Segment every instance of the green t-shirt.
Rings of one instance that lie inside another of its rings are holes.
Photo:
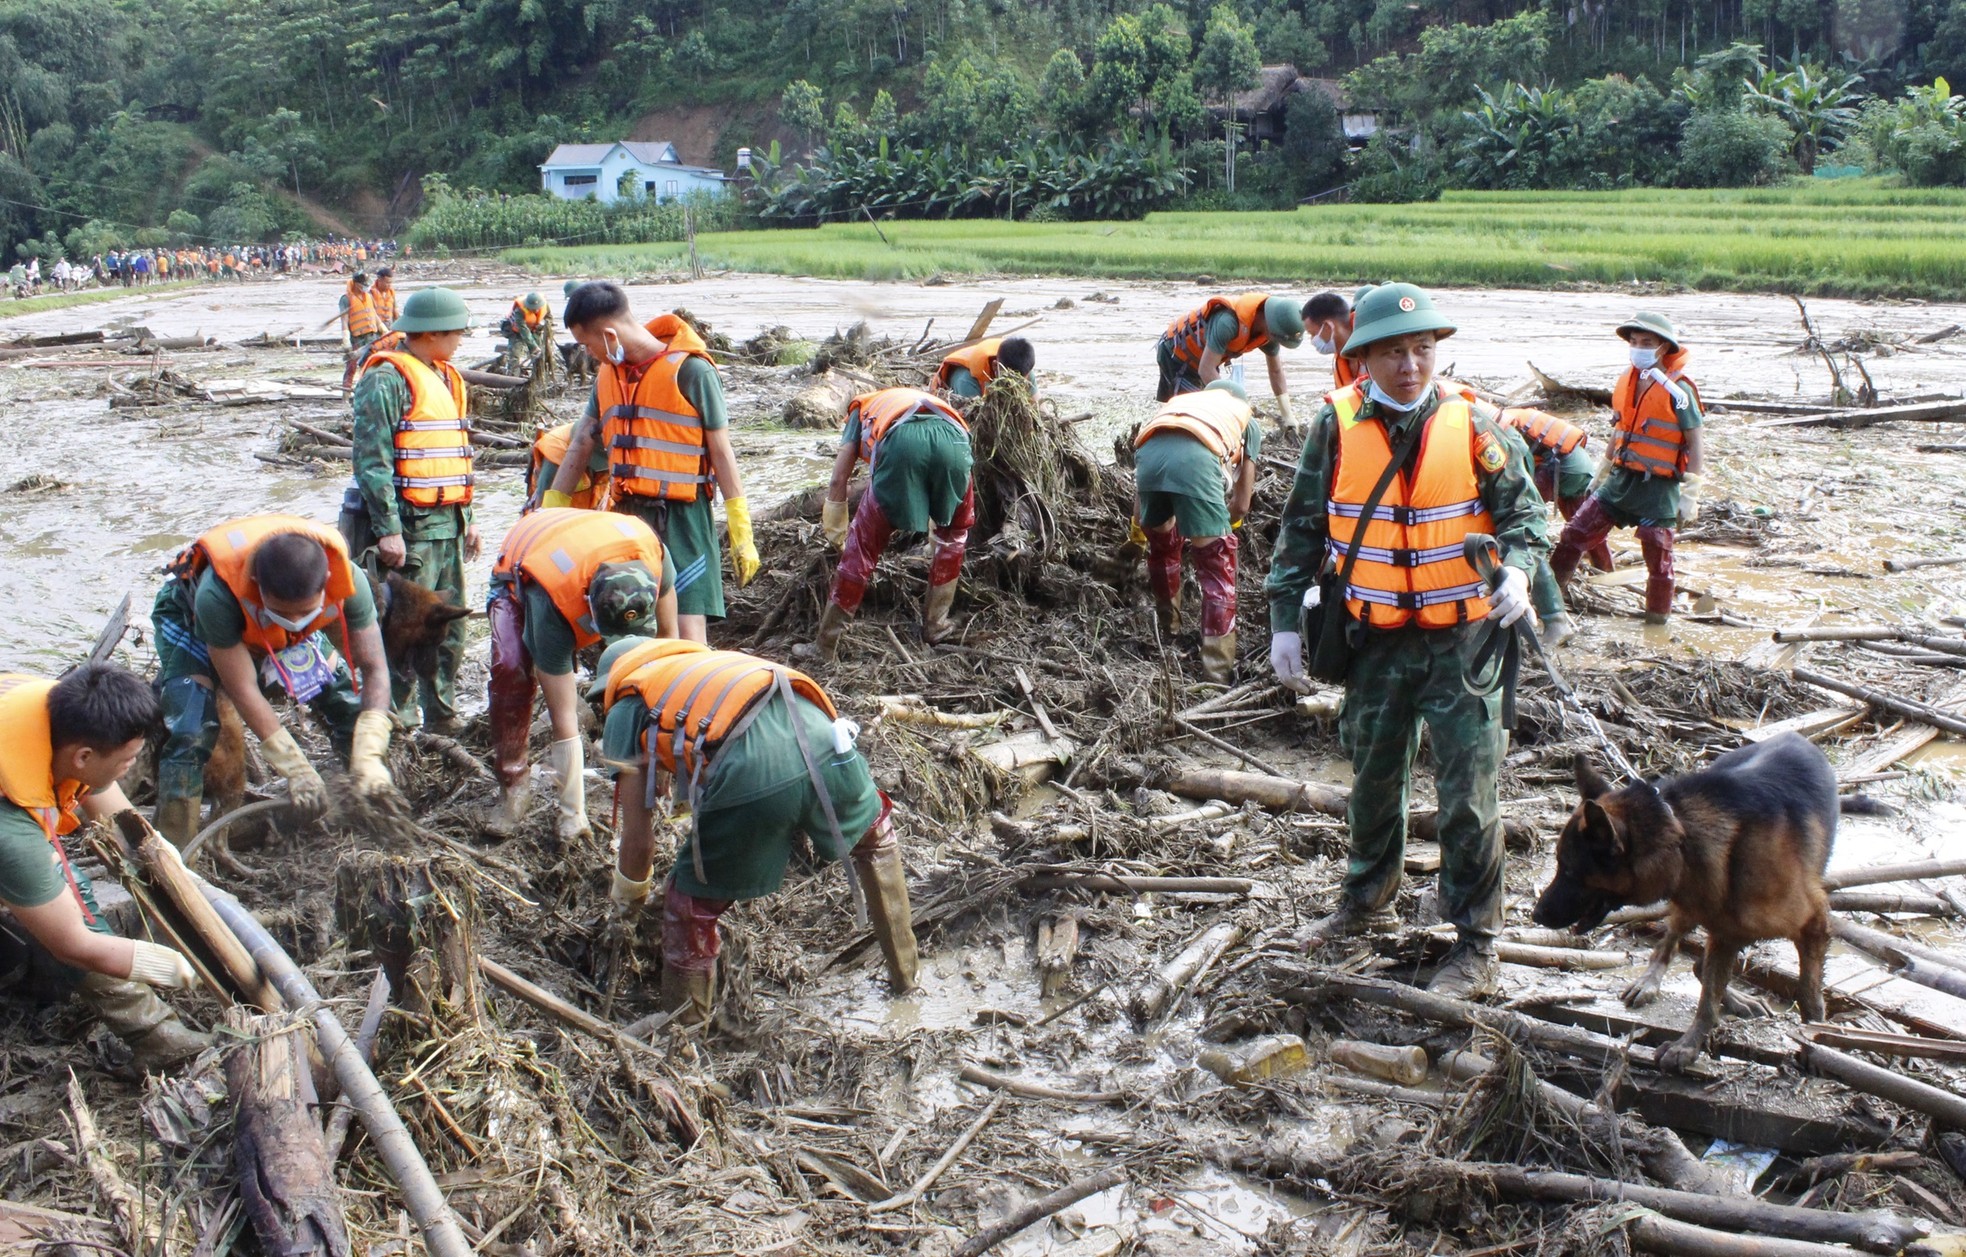
[[[547,675],[560,676],[571,674],[575,669],[576,640],[573,629],[547,592],[536,584],[527,581],[522,587],[523,617],[522,641],[536,670]],[[659,593],[674,590],[676,577],[673,561],[665,545]],[[656,631],[652,620],[648,625],[650,635]]]
[[[1614,466],[1596,494],[1619,525],[1661,524],[1668,527],[1674,526],[1679,513],[1680,479],[1645,474]],[[1696,397],[1689,393],[1688,404],[1673,408],[1683,434],[1703,427],[1703,415]]]
[[[52,849],[39,823],[31,813],[5,800],[0,800],[0,901],[13,907],[34,908],[52,902],[65,888],[65,881]]]
[[[1208,500],[1227,500],[1223,463],[1201,442],[1184,432],[1168,431],[1156,435],[1135,451],[1137,489],[1142,492],[1165,493]],[[1260,423],[1252,416],[1247,422],[1244,432],[1245,459],[1259,459],[1264,434]]]
[[[215,572],[208,569],[200,575],[195,590],[193,609],[193,626],[195,634],[207,647],[228,648],[241,643],[246,621],[245,611],[238,600]],[[354,631],[376,624],[376,610],[368,581],[358,572],[354,592],[342,605],[342,616],[349,630]],[[331,640],[339,636],[331,622],[327,629]]]
[[[700,415],[706,430],[724,429],[728,426],[728,414],[720,379],[713,364],[699,357],[691,356],[683,364],[678,373],[678,389]],[[595,421],[599,416],[597,383],[587,402],[583,417],[585,421]]]
[[[949,371],[947,387],[952,397],[964,399],[972,399],[982,397],[983,389],[976,377],[967,367],[955,366]]]
[[[783,701],[771,701],[737,741],[717,750],[701,795],[701,811],[707,813],[750,802],[807,779],[807,771]],[[648,712],[638,695],[621,696],[608,711],[602,742],[603,756],[610,764],[639,762],[643,759],[642,736]],[[801,697],[793,702],[813,753],[838,800],[850,796],[852,781],[845,778],[833,785],[834,771],[859,758],[857,751],[835,754],[833,724],[822,709]],[[873,817],[839,815],[844,832],[862,834]]]
[[[1220,355],[1226,354],[1229,347],[1240,333],[1241,323],[1232,310],[1218,310],[1208,321],[1206,336],[1206,348]],[[1273,357],[1278,354],[1280,347],[1273,339],[1259,346],[1260,353]]]

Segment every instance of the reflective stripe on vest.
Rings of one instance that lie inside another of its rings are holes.
[[[175,557],[167,570],[190,589],[208,566],[238,602],[245,617],[240,640],[250,648],[269,654],[282,650],[333,624],[340,624],[343,654],[351,654],[341,607],[355,592],[358,576],[348,556],[345,541],[337,530],[296,516],[270,514],[236,519],[207,531]],[[321,544],[328,556],[328,575],[321,612],[300,632],[292,632],[270,621],[258,583],[251,574],[251,560],[259,545],[269,537],[288,533],[304,534]]]
[[[1136,450],[1157,434],[1168,431],[1180,431],[1199,441],[1229,468],[1240,467],[1245,451],[1245,435],[1251,412],[1250,404],[1225,390],[1205,390],[1178,395],[1163,404],[1158,412],[1142,426],[1134,441]]]
[[[1339,564],[1360,529],[1365,530],[1346,594],[1350,615],[1376,628],[1396,628],[1413,622],[1424,628],[1447,628],[1486,616],[1489,609],[1484,584],[1462,553],[1463,539],[1471,532],[1493,532],[1493,519],[1480,499],[1474,454],[1474,413],[1466,397],[1441,389],[1437,409],[1426,419],[1411,472],[1395,475],[1368,521],[1363,506],[1394,453],[1384,423],[1362,417],[1364,390],[1356,385],[1328,396],[1338,423],[1327,517],[1329,552]]]
[[[394,435],[396,462],[393,482],[404,501],[419,507],[462,505],[472,501],[473,463],[465,415],[466,395],[463,379],[449,363],[440,363],[435,370],[411,354],[391,351],[371,356],[370,362],[385,361],[395,367],[409,386],[412,401],[408,412],[398,419]]]
[[[1645,475],[1677,479],[1683,474],[1687,454],[1684,436],[1668,390],[1641,375],[1635,368],[1627,368],[1614,387],[1612,403],[1616,415],[1612,440],[1607,456],[1612,465]],[[1669,376],[1678,387],[1694,390],[1693,381],[1668,368]]]
[[[529,583],[543,590],[572,629],[578,647],[583,648],[602,640],[593,618],[589,592],[594,576],[606,564],[640,562],[649,572],[660,592],[663,572],[663,545],[645,521],[631,515],[572,508],[546,508],[529,513],[506,535],[492,573],[493,582]]]
[[[1207,347],[1208,324],[1216,313],[1227,310],[1235,314],[1238,324],[1237,333],[1223,353],[1224,361],[1269,344],[1270,338],[1266,332],[1257,330],[1268,293],[1246,293],[1231,298],[1211,297],[1199,308],[1173,321],[1163,333],[1162,340],[1171,342],[1175,359],[1198,369]]]
[[[860,425],[859,457],[871,465],[877,455],[880,442],[894,428],[921,418],[930,417],[944,419],[966,434],[968,430],[961,413],[944,400],[920,389],[898,387],[862,394],[849,403],[849,414],[858,413]]]
[[[1588,435],[1583,429],[1546,412],[1528,408],[1514,407],[1501,411],[1502,420],[1521,434],[1531,445],[1559,456],[1566,456],[1587,443]]]
[[[950,388],[951,378],[956,367],[967,370],[980,388],[985,388],[994,377],[1004,337],[984,339],[972,345],[953,351],[942,359],[932,380],[932,387],[946,391]]]
[[[360,339],[377,335],[385,328],[370,293],[359,290],[351,283],[345,289],[347,329],[351,338]],[[227,264],[232,265],[232,260],[228,259]]]
[[[801,672],[738,652],[714,651],[698,643],[683,641],[652,641],[625,652],[610,669],[604,701],[609,708],[625,690],[633,690],[642,700],[650,715],[643,740],[651,762],[667,771],[700,779],[723,742],[735,732],[752,705],[773,691],[783,675],[796,693],[822,709],[830,719],[837,718],[837,709],[816,682]]]
[[[638,496],[690,502],[704,496],[713,479],[706,449],[702,416],[680,390],[680,371],[691,356],[715,364],[700,336],[675,314],[662,314],[645,326],[664,346],[664,351],[652,361],[630,390],[624,387],[624,371],[613,364],[600,363],[595,398],[602,421],[602,439],[608,451],[612,497]]]

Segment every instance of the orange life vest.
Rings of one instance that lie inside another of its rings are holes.
[[[537,328],[543,324],[548,313],[544,308],[536,314],[526,309],[523,304],[523,299],[514,301],[513,307],[508,319],[515,317],[522,322],[529,328]]]
[[[421,507],[464,505],[472,501],[473,464],[468,425],[465,419],[466,391],[462,377],[449,362],[441,362],[434,369],[410,353],[393,350],[370,354],[365,370],[385,361],[396,368],[411,389],[411,408],[397,422],[394,435],[395,461],[394,485],[405,502]]]
[[[981,340],[970,346],[953,351],[942,359],[931,382],[933,388],[946,391],[950,388],[953,371],[958,368],[966,369],[975,380],[980,389],[986,389],[996,372],[999,357],[1004,338],[999,337]]]
[[[1483,618],[1490,610],[1483,581],[1462,555],[1463,539],[1471,532],[1494,533],[1492,517],[1480,499],[1476,475],[1474,413],[1466,398],[1443,390],[1437,409],[1427,418],[1412,473],[1394,475],[1365,529],[1347,593],[1348,611],[1371,627],[1390,629],[1417,622],[1422,628],[1443,628]],[[1327,516],[1329,553],[1340,565],[1358,529],[1364,506],[1393,454],[1383,423],[1361,418],[1365,392],[1357,385],[1327,396],[1336,413],[1337,429]]]
[[[1524,407],[1511,407],[1501,410],[1501,420],[1519,432],[1531,445],[1559,456],[1566,456],[1588,442],[1588,434],[1581,428],[1546,412]]]
[[[532,512],[515,525],[505,538],[492,573],[493,583],[529,583],[545,591],[572,629],[578,649],[601,641],[589,600],[589,590],[596,573],[604,564],[641,562],[660,588],[663,571],[662,544],[648,524],[631,515],[574,508],[547,508]]]
[[[1341,390],[1370,378],[1362,359],[1348,358],[1341,352],[1334,356],[1333,373],[1335,389]]]
[[[649,714],[643,742],[652,763],[668,772],[699,778],[720,745],[749,726],[746,717],[776,689],[782,676],[793,690],[836,720],[838,710],[817,683],[799,671],[739,652],[712,650],[702,644],[683,640],[652,640],[625,652],[611,667],[605,691],[604,705],[609,708],[627,690],[639,695]]]
[[[612,497],[637,496],[692,502],[706,495],[712,479],[701,415],[682,393],[678,380],[683,364],[694,356],[714,365],[706,344],[681,318],[665,313],[644,326],[665,345],[663,351],[646,369],[632,390],[624,387],[623,368],[604,362],[599,365],[595,394],[602,421],[602,438],[609,452]]]
[[[1250,404],[1227,390],[1204,390],[1178,395],[1162,405],[1159,411],[1141,427],[1134,441],[1136,449],[1164,431],[1179,431],[1198,440],[1230,469],[1239,468],[1244,456],[1245,434],[1251,413]]]
[[[360,288],[351,281],[346,287],[345,298],[348,306],[345,313],[348,333],[352,338],[359,339],[375,336],[383,330],[383,321],[377,311],[373,295],[368,291]],[[232,266],[232,259],[228,257],[227,264]]]
[[[968,429],[959,411],[942,399],[920,389],[896,387],[863,394],[853,399],[849,406],[849,413],[858,412],[860,425],[859,458],[871,464],[877,455],[879,443],[896,425],[931,415],[948,421],[966,433]]]
[[[238,601],[244,613],[243,642],[250,648],[269,654],[293,645],[332,623],[340,624],[344,654],[348,653],[347,632],[341,605],[356,592],[358,576],[348,556],[345,542],[337,530],[291,515],[267,514],[237,519],[210,529],[177,555],[168,568],[171,575],[191,586],[208,566]],[[320,613],[300,632],[292,632],[268,620],[259,586],[251,574],[251,558],[258,545],[269,537],[288,533],[300,533],[320,542],[328,554],[328,574]]]
[[[1615,413],[1613,436],[1607,455],[1612,465],[1648,476],[1654,475],[1677,480],[1684,472],[1687,456],[1685,436],[1667,390],[1629,366],[1615,385],[1611,402]],[[1682,370],[1686,356],[1684,350],[1662,355],[1660,365],[1675,385],[1692,391],[1696,406],[1698,402],[1697,388]]]
[[[1162,341],[1171,341],[1176,359],[1198,369],[1207,347],[1209,321],[1220,311],[1227,310],[1235,314],[1239,331],[1224,352],[1225,362],[1271,342],[1267,330],[1259,330],[1268,293],[1251,292],[1228,298],[1218,296],[1209,298],[1204,305],[1172,322],[1163,333]]]
[[[548,463],[557,466],[565,461],[576,423],[567,423],[554,428],[541,431],[535,439],[531,453],[531,488],[540,488],[538,481],[543,466]],[[581,509],[595,509],[606,500],[609,477],[605,471],[596,476],[583,470],[578,485],[570,496],[570,506]]]
[[[364,362],[360,374],[365,374],[377,355],[399,351],[407,344],[408,334],[403,332],[390,331],[384,333],[375,339],[368,348],[369,356]]]
[[[18,674],[0,674],[0,796],[33,816],[50,844],[52,862],[58,865],[87,922],[95,924],[60,837],[79,828],[78,804],[86,789],[78,781],[54,781],[52,773],[53,746],[47,700],[55,682]]]
[[[377,318],[385,328],[394,324],[399,314],[399,310],[396,290],[392,287],[385,289],[378,286],[371,289],[371,298]]]

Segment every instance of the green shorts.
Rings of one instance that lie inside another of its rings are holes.
[[[968,434],[953,424],[937,420],[919,419],[891,428],[878,446],[869,484],[876,501],[894,529],[901,532],[924,532],[935,526],[946,526],[955,518],[970,490],[973,457]]]
[[[725,616],[721,539],[708,495],[688,504],[649,497],[618,497],[609,508],[642,519],[664,540],[674,567],[678,614],[721,619]]]

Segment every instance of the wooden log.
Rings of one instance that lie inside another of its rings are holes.
[[[1714,1230],[1653,1215],[1641,1215],[1631,1220],[1629,1233],[1633,1246],[1639,1251],[1662,1254],[1672,1257],[1848,1257],[1849,1249],[1837,1246],[1801,1240],[1754,1236]]]
[[[1960,915],[1954,905],[1937,895],[1906,891],[1848,889],[1832,892],[1830,906],[1838,911],[1884,914],[1911,914],[1938,917],[1950,917]]]
[[[1888,572],[1904,572],[1926,568],[1966,564],[1966,554],[1939,557],[1908,559],[1886,559],[1883,565]],[[1966,449],[1966,447],[1946,447],[1950,449]],[[1940,447],[1919,447],[1923,449],[1935,449]]]
[[[1919,1081],[1897,1071],[1874,1065],[1820,1043],[1801,1038],[1801,1060],[1810,1068],[1852,1087],[1929,1116],[1948,1129],[1966,1132],[1966,1097]]]
[[[1869,866],[1864,868],[1835,871],[1825,874],[1823,880],[1826,887],[1832,890],[1852,887],[1966,875],[1966,857]]]
[[[1921,944],[1837,917],[1831,919],[1830,926],[1833,936],[1894,966],[1902,966],[1908,958],[1915,958],[1929,965],[1949,969],[1958,974],[1962,981],[1966,981],[1966,958],[1931,949]]]
[[[1847,728],[1861,720],[1865,714],[1865,707],[1840,706],[1822,709],[1742,731],[1743,738],[1750,742],[1762,742],[1789,732],[1795,732],[1813,741],[1823,738]]]
[[[1889,1056],[1940,1060],[1957,1063],[1966,1063],[1966,1043],[1920,1036],[1904,1035],[1834,1026],[1804,1025],[1798,1032],[1810,1041],[1841,1049],[1859,1050]]]
[[[163,1237],[150,1225],[161,1213],[131,1188],[105,1150],[93,1115],[71,1067],[69,1073],[67,1093],[75,1136],[75,1151],[81,1158],[127,1253],[146,1253],[161,1248]]]
[[[1237,805],[1252,803],[1270,810],[1313,813],[1344,819],[1350,792],[1347,788],[1271,775],[1177,766],[1158,776],[1137,770],[1134,775],[1149,779],[1149,783],[1181,796],[1198,800],[1221,800]],[[1409,840],[1425,842],[1438,840],[1437,812],[1417,809],[1409,814]],[[1533,846],[1536,832],[1534,826],[1512,818],[1503,819],[1504,841],[1511,849],[1522,850]]]
[[[1086,1092],[1062,1089],[1018,1079],[992,1071],[972,1063],[965,1063],[958,1075],[962,1081],[1028,1098],[1055,1100],[1065,1102],[1098,1104],[1115,1103],[1128,1099],[1129,1093],[1125,1091]]]
[[[319,1126],[308,1116],[302,1082],[306,1069],[306,1053],[296,1042],[299,1030],[285,1019],[245,1014],[236,1007],[228,1012],[225,1024],[243,1040],[226,1059],[225,1070],[233,1111],[233,1145],[240,1199],[264,1252],[274,1257],[346,1257],[351,1247],[330,1157]]]
[[[106,333],[99,329],[86,331],[23,336],[10,342],[10,346],[41,348],[74,345],[103,343],[106,339]]]
[[[1860,428],[1888,422],[1941,422],[1966,421],[1966,400],[1950,399],[1943,401],[1863,408],[1850,408],[1823,413],[1777,419],[1751,425],[1753,429],[1800,426],[1827,426],[1841,428]]]
[[[1035,1224],[1089,1197],[1126,1183],[1128,1171],[1122,1166],[1111,1168],[1076,1181],[1024,1205],[1005,1218],[971,1237],[955,1250],[953,1257],[977,1257]]]
[[[1953,967],[1934,965],[1918,957],[1907,956],[1895,971],[1897,976],[1962,1000],[1966,1000],[1966,977]]]
[[[1613,1112],[1538,1077],[1532,1083],[1540,1100],[1575,1124],[1587,1136],[1602,1144],[1632,1148],[1647,1173],[1667,1187],[1690,1192],[1721,1192],[1721,1180],[1716,1172],[1698,1161],[1673,1131],[1656,1129],[1630,1115]],[[1440,1073],[1456,1082],[1468,1082],[1494,1072],[1496,1065],[1472,1052],[1453,1052],[1439,1058]]]
[[[838,431],[852,398],[867,390],[863,384],[842,373],[829,370],[811,379],[802,390],[785,403],[781,417],[788,426]]]
[[[1020,882],[1020,888],[1035,891],[1066,889],[1078,889],[1108,893],[1139,894],[1149,893],[1248,894],[1256,884],[1254,880],[1242,878],[1135,876],[1059,870],[1035,873]]]
[[[126,593],[118,605],[111,613],[95,640],[86,662],[92,664],[106,663],[127,631],[129,612],[132,596]]]
[[[111,1250],[115,1234],[108,1224],[101,1219],[9,1200],[0,1200],[0,1253],[25,1255],[38,1253],[61,1254],[75,1251],[75,1246],[63,1244],[64,1240],[82,1241],[87,1250]]]
[[[460,376],[467,384],[496,389],[513,389],[525,387],[532,381],[525,377],[500,374],[471,368],[457,367]]]
[[[1932,1224],[1887,1211],[1837,1212],[1776,1204],[1751,1197],[1705,1195],[1561,1172],[1531,1170],[1509,1164],[1442,1162],[1442,1166],[1489,1186],[1506,1200],[1578,1203],[1620,1202],[1639,1205],[1672,1219],[1721,1230],[1808,1241],[1819,1244],[1847,1244],[1870,1252],[1894,1254],[1932,1232]]]
[[[1130,1012],[1141,1021],[1151,1021],[1166,1011],[1178,995],[1194,983],[1230,948],[1243,939],[1247,928],[1238,921],[1224,921],[1211,927],[1193,940],[1134,993],[1129,1003]]]
[[[1624,968],[1632,962],[1625,953],[1557,947],[1547,947],[1502,939],[1495,943],[1497,957],[1504,963],[1570,972],[1597,971]]]
[[[1079,922],[1076,916],[1068,914],[1040,921],[1035,959],[1040,975],[1042,997],[1051,998],[1058,994],[1070,979],[1072,965],[1076,958],[1080,940]]]
[[[378,967],[354,1041],[357,1053],[364,1062],[372,1064],[374,1050],[392,990],[386,973]],[[338,1104],[324,1127],[323,1142],[331,1162],[338,1161],[356,1112],[352,1105]]]
[[[187,869],[176,849],[135,810],[125,810],[114,817],[118,834],[127,849],[133,850],[150,884],[159,891],[240,997],[247,999],[266,1013],[279,1013],[286,1004],[238,937],[220,918],[206,898],[199,879]]]
[[[1949,732],[1966,734],[1966,720],[1928,704],[1903,698],[1897,695],[1797,666],[1791,674],[1798,680],[1861,699],[1872,705]]]

